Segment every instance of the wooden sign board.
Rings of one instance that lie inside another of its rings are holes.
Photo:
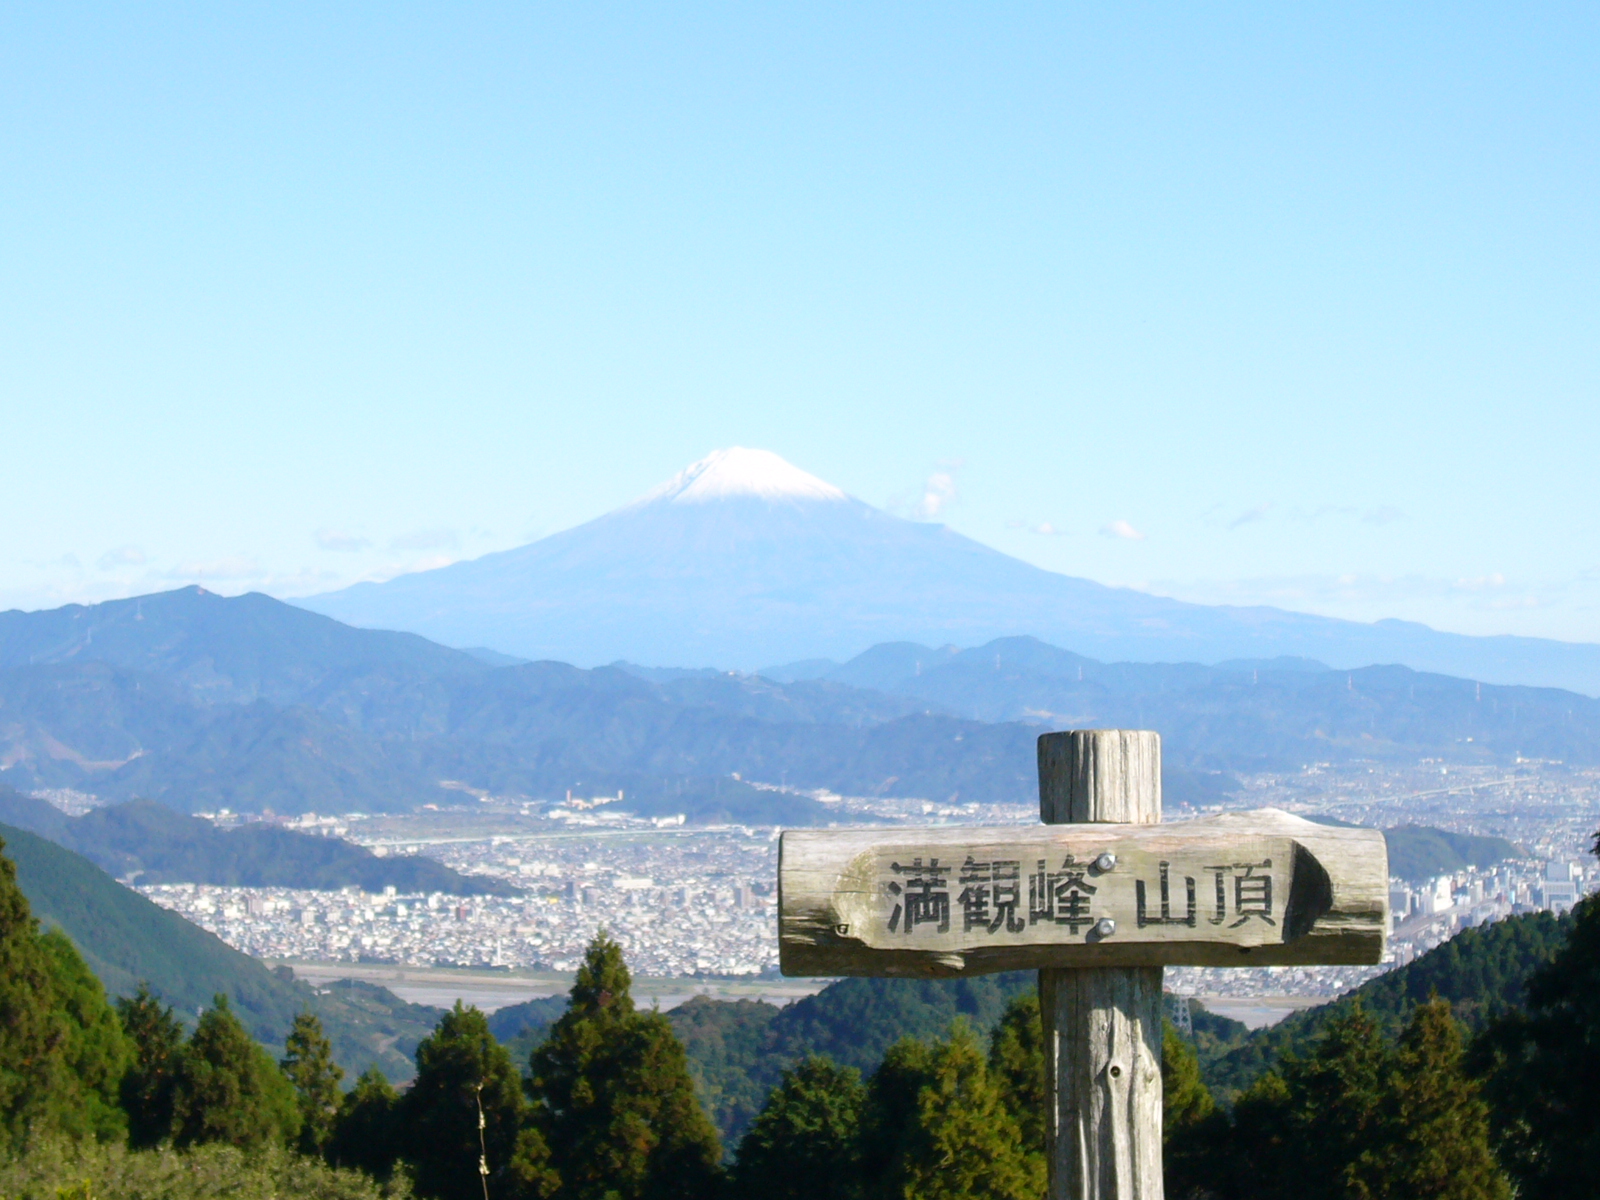
[[[1268,809],[1163,825],[1086,824],[1009,827],[786,831],[780,842],[780,963],[784,975],[960,975],[1026,968],[1185,965],[1234,966],[1377,963],[1382,959],[1388,922],[1386,846],[1381,831],[1319,825],[1277,810]]]

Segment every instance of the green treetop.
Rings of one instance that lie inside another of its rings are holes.
[[[1393,1068],[1387,1160],[1387,1194],[1442,1200],[1508,1200],[1510,1187],[1491,1150],[1487,1106],[1479,1094],[1479,1085],[1464,1072],[1461,1032],[1447,1002],[1437,999],[1417,1008],[1401,1037]]]
[[[357,1168],[386,1183],[390,1178],[400,1151],[396,1121],[397,1093],[380,1070],[374,1065],[361,1075],[352,1089],[344,1095],[330,1136],[323,1147],[324,1156],[332,1166],[344,1168]]]
[[[132,1057],[120,1087],[121,1104],[128,1117],[129,1145],[136,1149],[153,1147],[172,1135],[174,1119],[174,1093],[183,1047],[183,1029],[170,1007],[153,997],[147,983],[141,984],[135,996],[118,999],[117,1008],[125,1033],[132,1045]]]
[[[120,1103],[119,1086],[132,1058],[132,1048],[101,984],[66,935],[58,929],[50,929],[39,939],[51,969],[55,1004],[64,1017],[63,1078],[61,1088],[52,1098],[56,1115],[51,1124],[71,1136],[93,1136],[100,1140],[122,1140],[128,1131],[127,1119]]]
[[[1473,1049],[1479,1071],[1487,1077],[1487,1090],[1494,1114],[1494,1133],[1499,1156],[1518,1183],[1518,1195],[1529,1200],[1548,1200],[1594,1194],[1600,1175],[1600,1100],[1596,1090],[1600,1074],[1600,897],[1591,896],[1575,906],[1569,939],[1550,964],[1536,973],[1528,984],[1528,1011],[1501,1018]]]
[[[293,1087],[269,1056],[248,1034],[232,1011],[225,994],[216,995],[213,1007],[202,1016],[180,1059],[174,1090],[175,1143],[180,1147],[222,1141],[248,1150],[269,1144],[291,1144],[298,1134],[299,1114]]]
[[[59,929],[40,933],[27,901],[17,886],[15,864],[0,854],[0,1142],[15,1148],[37,1136],[59,1135],[120,1140],[128,1127],[119,1103],[119,1085],[131,1051],[103,989],[70,940]]]
[[[1378,1200],[1389,1197],[1425,1197],[1431,1200],[1505,1200],[1510,1192],[1490,1150],[1485,1106],[1463,1068],[1460,1033],[1444,1001],[1433,1001],[1415,1009],[1396,1048],[1384,1040],[1375,1021],[1359,1004],[1329,1024],[1309,1059],[1287,1058],[1238,1098],[1231,1132],[1218,1137],[1215,1151],[1206,1162],[1212,1173],[1197,1190],[1224,1196],[1251,1196],[1269,1200]]]
[[[319,1019],[308,1010],[298,1015],[286,1040],[286,1052],[280,1066],[295,1088],[300,1116],[299,1148],[306,1154],[319,1154],[331,1134],[341,1098],[340,1083],[345,1072],[334,1060],[331,1044],[324,1033]]]
[[[1045,1125],[1051,1100],[1046,1087],[1043,1032],[1038,994],[1033,990],[1013,998],[991,1034],[989,1058],[991,1070],[1001,1091],[1006,1106],[1019,1128],[1024,1147],[1030,1154],[1043,1155],[1045,1150]]]
[[[1029,1151],[970,1028],[958,1019],[948,1039],[930,1044],[906,1041],[894,1045],[872,1080],[863,1132],[864,1181],[868,1197],[901,1200],[1034,1200],[1044,1189],[1043,1157]]]
[[[395,1117],[403,1134],[399,1154],[413,1166],[417,1193],[440,1200],[482,1200],[485,1169],[491,1181],[509,1179],[525,1113],[521,1079],[507,1052],[494,1037],[481,1010],[458,1002],[417,1049],[418,1076],[400,1102]]]
[[[734,1194],[742,1200],[857,1200],[861,1193],[857,1138],[867,1092],[856,1069],[838,1067],[829,1059],[812,1055],[786,1071],[740,1143],[733,1171]]]
[[[590,945],[571,991],[568,1008],[530,1060],[536,1126],[549,1148],[549,1166],[559,1178],[562,1200],[699,1200],[718,1184],[720,1149],[715,1130],[696,1100],[684,1050],[663,1014],[636,1012],[631,995],[631,979],[618,946],[601,932]]]

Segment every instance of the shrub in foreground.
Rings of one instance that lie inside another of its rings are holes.
[[[37,1144],[25,1152],[0,1161],[0,1195],[9,1200],[226,1200],[409,1200],[410,1190],[403,1180],[382,1186],[358,1171],[336,1169],[277,1145],[250,1154],[228,1145],[209,1145],[182,1152],[167,1148],[131,1152],[121,1144],[58,1140]]]

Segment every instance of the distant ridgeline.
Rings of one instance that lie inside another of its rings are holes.
[[[439,646],[412,635],[356,629],[260,595],[225,598],[193,589],[49,612],[0,614],[0,704],[9,716],[0,740],[7,780],[21,791],[69,787],[115,801],[143,797],[182,811],[368,812],[461,801],[440,782],[536,798],[626,794],[626,809],[648,817],[684,813],[690,820],[806,825],[833,818],[809,796],[754,787],[750,781],[853,795],[920,797],[940,801],[1029,803],[1036,792],[1034,741],[1040,728],[1114,726],[1162,731],[1168,804],[1216,802],[1236,786],[1237,771],[1296,770],[1310,761],[1513,763],[1518,755],[1582,766],[1600,762],[1600,701],[1552,689],[1492,686],[1390,666],[1334,671],[1304,659],[1199,664],[1106,664],[1020,636],[964,651],[898,644],[877,646],[847,663],[796,664],[761,675],[511,662]],[[165,868],[142,861],[148,879]]]
[[[415,1070],[411,1058],[416,1045],[437,1020],[439,1010],[408,1004],[380,987],[346,983],[321,991],[267,969],[263,964],[121,884],[86,859],[27,831],[0,824],[3,852],[16,863],[18,885],[42,923],[62,928],[111,995],[132,995],[142,980],[189,1020],[219,992],[228,995],[244,1025],[254,1037],[271,1047],[281,1047],[297,1014],[309,1007],[318,1013],[333,1043],[336,1057],[353,1074],[377,1064],[393,1079],[409,1078]]]
[[[465,875],[424,856],[381,857],[341,839],[315,836],[261,824],[222,831],[203,819],[187,816],[152,801],[136,801],[94,810],[71,818],[47,803],[0,785],[0,821],[39,834],[80,854],[108,872],[146,884],[179,883],[333,890],[352,885],[373,893],[392,885],[402,894],[441,892],[459,895],[513,895],[522,890],[499,878]]]

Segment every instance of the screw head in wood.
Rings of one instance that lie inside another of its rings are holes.
[[[1115,867],[1117,860],[1115,855],[1109,852],[1103,852],[1094,860],[1093,865],[1096,870],[1103,873],[1111,871]]]
[[[1093,931],[1097,937],[1104,938],[1111,936],[1116,932],[1116,924],[1114,920],[1110,918],[1102,918],[1095,923]]]

